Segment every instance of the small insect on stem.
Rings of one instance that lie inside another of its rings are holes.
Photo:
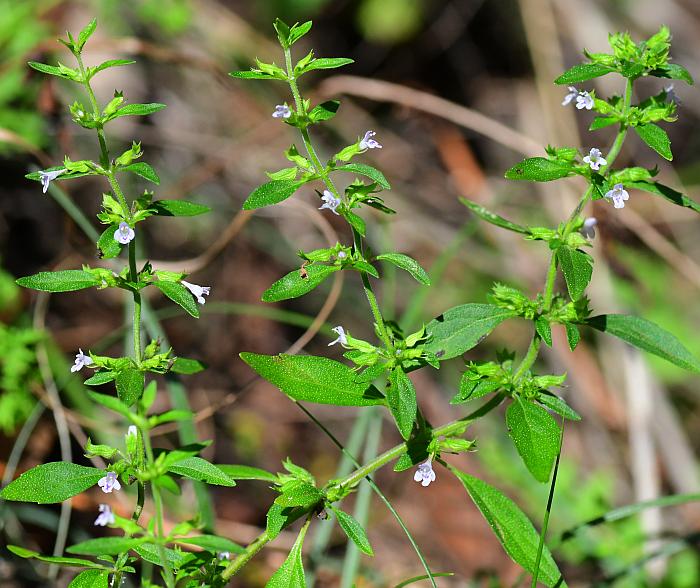
[[[304,261],[300,268],[300,277],[303,279],[308,279],[308,272],[306,268],[307,264],[309,263],[308,261]]]

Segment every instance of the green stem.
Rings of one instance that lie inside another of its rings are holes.
[[[133,329],[133,337],[134,357],[136,364],[140,366],[142,357],[141,350],[141,297],[139,292],[135,290],[133,293],[134,308]],[[138,281],[138,274],[136,264],[136,255],[135,238],[128,245],[130,274],[130,280],[135,283]]]
[[[93,114],[96,120],[98,120],[101,114],[100,109],[93,90],[87,77],[87,72],[82,61],[82,56],[77,52],[75,56],[78,64],[81,77],[93,110]],[[100,146],[101,154],[101,164],[106,169],[110,168],[109,157],[109,153],[103,128],[100,124],[96,129]]]

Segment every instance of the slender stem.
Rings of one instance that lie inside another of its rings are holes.
[[[87,93],[93,110],[93,114],[96,121],[100,116],[100,109],[93,90],[87,77],[87,72],[82,61],[82,57],[78,52],[75,55],[83,83]],[[101,163],[105,169],[109,168],[109,153],[103,128],[101,125],[96,128],[101,151]]]
[[[141,297],[139,291],[133,291],[134,308],[133,329],[133,336],[134,358],[137,365],[140,365],[142,356],[141,351]],[[135,283],[138,281],[138,274],[136,264],[136,252],[135,239],[132,239],[128,247],[129,254],[130,280]]]
[[[252,542],[246,547],[244,552],[237,556],[227,567],[221,574],[222,579],[228,580],[247,564],[271,539],[268,534],[267,530],[265,530]]]

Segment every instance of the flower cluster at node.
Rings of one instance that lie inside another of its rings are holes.
[[[184,280],[181,280],[182,285],[186,287],[195,298],[200,305],[205,305],[205,300],[204,296],[210,294],[211,287],[205,287],[190,283]]]
[[[580,91],[573,86],[568,86],[568,93],[562,102],[562,106],[566,106],[575,100],[576,104],[576,108],[580,110],[583,109],[591,110],[594,105],[594,98],[586,91]]]
[[[108,471],[105,476],[98,481],[98,485],[104,493],[110,493],[114,490],[120,491],[121,485],[119,481],[115,472]]]
[[[325,203],[319,207],[319,210],[326,209],[330,210],[337,215],[339,214],[336,210],[341,202],[340,198],[336,198],[329,190],[324,190],[322,200]]]
[[[363,138],[359,143],[359,148],[363,151],[369,149],[374,149],[376,148],[381,149],[382,145],[372,138],[376,135],[375,131],[368,130],[365,134]]]
[[[614,185],[613,189],[609,191],[605,195],[606,199],[612,200],[614,207],[618,209],[622,208],[626,205],[623,203],[629,199],[629,194],[624,188],[623,184],[619,183]]]
[[[584,163],[589,164],[591,169],[595,171],[599,170],[601,166],[607,165],[607,160],[602,156],[602,152],[596,148],[592,148],[587,156],[583,158]]]
[[[332,346],[339,342],[342,346],[346,346],[348,344],[344,328],[341,326],[336,326],[331,330],[339,336],[335,340],[328,344],[328,346]]]
[[[586,218],[579,232],[586,238],[590,240],[594,239],[596,234],[595,232],[595,228],[597,225],[597,219],[594,217]]]
[[[420,482],[423,487],[426,487],[436,480],[436,475],[432,467],[432,461],[430,457],[428,460],[418,466],[416,471],[414,475],[414,481]]]
[[[99,513],[100,513],[94,522],[94,526],[106,526],[115,523],[115,517],[109,505],[105,504],[99,504]]]
[[[135,237],[135,232],[126,222],[122,221],[119,225],[118,229],[114,232],[114,240],[123,245],[127,244],[132,241]]]
[[[272,114],[272,118],[281,118],[286,119],[290,118],[291,114],[292,114],[291,110],[287,104],[281,105],[276,105],[275,110]]]
[[[85,355],[79,347],[79,353],[76,355],[74,363],[70,370],[72,372],[76,372],[80,370],[84,367],[89,367],[93,365],[93,361],[89,355]]]
[[[57,177],[66,172],[66,169],[60,169],[52,171],[39,171],[40,180],[42,185],[42,192],[45,194],[48,190],[51,181],[55,180]]]

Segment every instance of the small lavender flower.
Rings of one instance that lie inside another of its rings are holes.
[[[83,367],[89,367],[93,365],[93,361],[89,355],[85,355],[79,347],[79,353],[76,355],[74,363],[70,370],[71,372],[75,372],[79,371]]]
[[[339,342],[342,346],[346,346],[348,342],[346,336],[343,326],[337,326],[332,329],[338,336],[335,340],[328,344],[328,346],[332,346]]]
[[[618,209],[624,208],[625,204],[623,203],[629,199],[629,194],[624,188],[623,184],[619,183],[614,185],[613,189],[609,191],[605,194],[605,198],[612,200],[614,207]]]
[[[291,110],[287,104],[281,105],[276,105],[275,110],[272,114],[272,118],[282,118],[286,119],[290,117],[292,113]]]
[[[432,467],[432,462],[431,457],[423,463],[419,465],[414,475],[414,481],[420,482],[423,487],[426,487],[436,480],[436,475]]]
[[[218,555],[218,559],[221,560],[230,560],[230,552],[220,552]]]
[[[204,295],[209,295],[211,287],[205,287],[190,283],[184,280],[181,280],[182,285],[186,287],[197,300],[198,304],[204,305],[205,303]]]
[[[589,164],[591,169],[595,171],[599,170],[601,166],[607,165],[607,160],[603,158],[600,150],[596,148],[592,148],[587,156],[583,157],[583,162]]]
[[[115,472],[108,471],[105,476],[98,481],[98,485],[104,493],[110,493],[114,490],[120,491],[121,485],[119,481]]]
[[[580,110],[583,109],[591,110],[594,105],[594,100],[592,96],[586,91],[581,91],[576,97],[576,108]]]
[[[595,232],[595,228],[597,225],[597,219],[594,217],[590,217],[585,219],[583,225],[580,230],[580,233],[586,238],[590,240],[594,239],[596,234]]]
[[[347,253],[344,251],[342,250],[337,253],[337,259],[339,260],[343,260],[347,258]]]
[[[376,135],[376,132],[369,130],[365,133],[363,139],[359,143],[359,148],[362,150],[373,149],[377,148],[381,149],[382,145],[372,138]]]
[[[336,210],[341,202],[340,198],[336,198],[329,190],[324,190],[323,194],[322,199],[324,203],[318,210],[327,209],[331,210],[334,214],[338,215],[339,214]]]
[[[127,244],[134,239],[135,235],[135,231],[125,222],[123,221],[119,224],[119,228],[115,231],[114,236],[115,241],[123,245]]]
[[[568,86],[568,93],[562,102],[562,106],[566,106],[576,99],[579,95],[579,91],[573,86]]]
[[[666,98],[669,102],[673,102],[677,105],[681,105],[681,100],[675,92],[674,88],[674,84],[670,84],[663,89],[666,94]]]
[[[47,171],[38,171],[42,186],[42,192],[45,194],[48,190],[51,181],[55,180],[59,176],[67,171],[66,169],[57,169],[59,170]]]
[[[99,514],[94,523],[95,526],[106,526],[115,523],[115,517],[109,505],[105,504],[99,504]]]

